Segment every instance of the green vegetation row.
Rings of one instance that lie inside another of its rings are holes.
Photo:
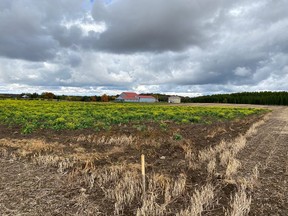
[[[270,92],[266,91],[268,92],[245,92],[241,93],[225,94],[212,95],[208,96],[204,96],[193,98],[191,98],[189,102],[208,103],[225,103],[246,104],[251,104],[272,105],[288,105],[288,92]]]
[[[131,122],[135,123],[151,121],[159,122],[159,124],[163,124],[167,121],[183,124],[198,123],[208,123],[245,117],[245,116],[263,112],[261,109],[243,108],[203,107],[181,106],[169,106],[161,104],[151,104],[103,103],[66,102],[29,100],[0,100],[0,123],[13,126],[21,126],[23,133],[29,133],[37,129],[52,129],[56,130],[71,129],[71,130],[89,128],[97,130],[110,127],[111,125],[127,123]]]

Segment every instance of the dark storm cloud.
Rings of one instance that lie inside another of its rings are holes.
[[[69,1],[65,0],[58,1],[54,0],[50,1],[46,0],[37,1],[33,0],[14,0],[10,1],[1,1],[0,6],[0,27],[1,31],[0,38],[0,55],[6,57],[11,58],[24,59],[32,61],[41,61],[52,58],[59,50],[61,43],[63,43],[65,37],[70,40],[77,41],[80,33],[78,29],[73,28],[65,32],[65,28],[60,25],[63,18],[74,18],[79,16],[79,8],[81,8],[81,1],[73,0]]]
[[[161,76],[163,83],[172,83],[180,85],[203,85],[207,84],[222,85],[230,85],[239,86],[244,85],[253,87],[259,85],[267,80],[269,80],[271,76],[275,77],[275,83],[282,78],[286,79],[287,71],[286,69],[288,61],[286,37],[287,33],[288,21],[281,12],[276,19],[275,6],[271,5],[269,1],[253,2],[254,5],[244,4],[236,5],[222,14],[221,23],[219,23],[219,29],[214,33],[219,35],[215,40],[211,40],[208,46],[202,49],[189,51],[186,53],[187,57],[183,62],[177,62],[169,57],[155,60],[153,67],[158,68],[160,64],[168,77],[165,79]],[[275,23],[267,23],[263,17],[264,11],[268,18],[271,9]],[[282,1],[280,7],[288,6],[288,2]]]
[[[207,32],[210,28],[216,28],[212,25],[218,18],[219,14],[229,6],[231,1],[222,1],[204,0],[200,1],[182,0],[172,0],[168,2],[165,0],[145,0],[140,1],[130,0],[118,0],[106,7],[102,1],[99,0],[95,2],[93,10],[93,16],[96,21],[105,21],[108,30],[101,34],[99,39],[95,45],[96,47],[113,52],[121,52],[162,51],[172,50],[177,51],[186,49],[192,46],[203,46],[214,37],[213,31]]]

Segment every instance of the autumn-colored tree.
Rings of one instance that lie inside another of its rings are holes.
[[[45,99],[52,100],[55,96],[53,93],[49,92],[43,92],[41,95],[42,98]]]
[[[104,102],[108,102],[109,100],[108,96],[105,94],[104,93],[101,97],[101,101]]]

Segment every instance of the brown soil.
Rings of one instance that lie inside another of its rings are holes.
[[[185,164],[183,146],[188,145],[196,151],[216,145],[222,140],[231,140],[247,131],[251,125],[261,117],[254,116],[249,118],[230,122],[222,122],[209,125],[200,124],[186,125],[176,125],[169,123],[164,128],[159,125],[151,122],[140,125],[123,125],[119,127],[113,127],[107,131],[94,132],[90,130],[68,131],[53,131],[43,130],[27,135],[19,134],[19,128],[9,128],[0,124],[0,147],[2,142],[15,142],[19,140],[24,142],[36,140],[44,140],[47,145],[58,143],[64,147],[57,154],[64,156],[75,153],[75,149],[81,148],[86,153],[96,152],[103,156],[93,162],[96,168],[114,164],[139,164],[140,153],[145,153],[147,164],[147,173],[159,173],[177,177],[180,173],[187,173],[187,190],[193,192],[196,186],[202,184],[207,180],[207,176],[200,170],[189,171]],[[24,157],[12,157],[20,150],[15,147],[6,147],[7,153],[0,153],[0,171],[1,175],[0,188],[0,215],[114,215],[113,209],[114,205],[113,201],[106,199],[100,187],[96,187],[90,190],[77,176],[71,179],[71,170],[61,174],[57,173],[57,168],[40,166],[31,163],[31,158],[35,151]],[[260,163],[260,182],[253,195],[250,215],[287,215],[288,211],[287,193],[288,169],[287,152],[288,130],[287,126],[288,118],[288,108],[274,108],[271,119],[259,129],[259,133],[248,141],[248,146],[240,153],[239,158],[244,165],[241,171],[243,176],[249,173],[256,164]],[[104,137],[120,136],[124,135],[135,137],[135,146],[127,146],[122,149],[118,146],[108,146],[104,143],[97,144],[88,140],[78,140],[79,136],[97,139]],[[214,210],[205,213],[205,215],[223,215],[222,208],[227,206],[228,199],[232,192],[236,190],[234,186],[229,184],[222,187],[221,197]],[[177,199],[168,208],[172,215],[189,205],[188,193]],[[136,199],[134,206],[124,211],[122,215],[135,215],[135,211],[141,204]],[[148,144],[152,141],[160,145]],[[56,154],[52,149],[50,154]],[[161,159],[162,155],[166,159]],[[216,177],[213,181],[218,181]]]
[[[251,211],[250,215],[278,215],[284,216],[288,215],[288,107],[274,107],[272,115],[268,121],[258,129],[258,133],[248,141],[244,150],[238,156],[243,165],[242,174],[244,175],[251,171],[254,166],[258,165],[260,176],[258,184],[253,193],[252,200]]]
[[[75,205],[77,202],[77,196],[80,192],[81,187],[72,182],[68,182],[65,178],[63,178],[57,173],[44,167],[37,167],[25,161],[18,161],[0,158],[0,171],[1,175],[0,188],[0,214],[3,215],[73,215],[79,211],[79,206]]]

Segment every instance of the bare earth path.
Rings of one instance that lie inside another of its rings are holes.
[[[248,141],[244,150],[240,153],[239,158],[242,162],[243,167],[242,171],[244,174],[248,172],[256,165],[258,165],[259,173],[259,181],[253,193],[252,198],[251,212],[250,215],[288,215],[288,136],[288,107],[275,107],[269,120],[263,125],[258,128],[258,133],[249,140]]]

